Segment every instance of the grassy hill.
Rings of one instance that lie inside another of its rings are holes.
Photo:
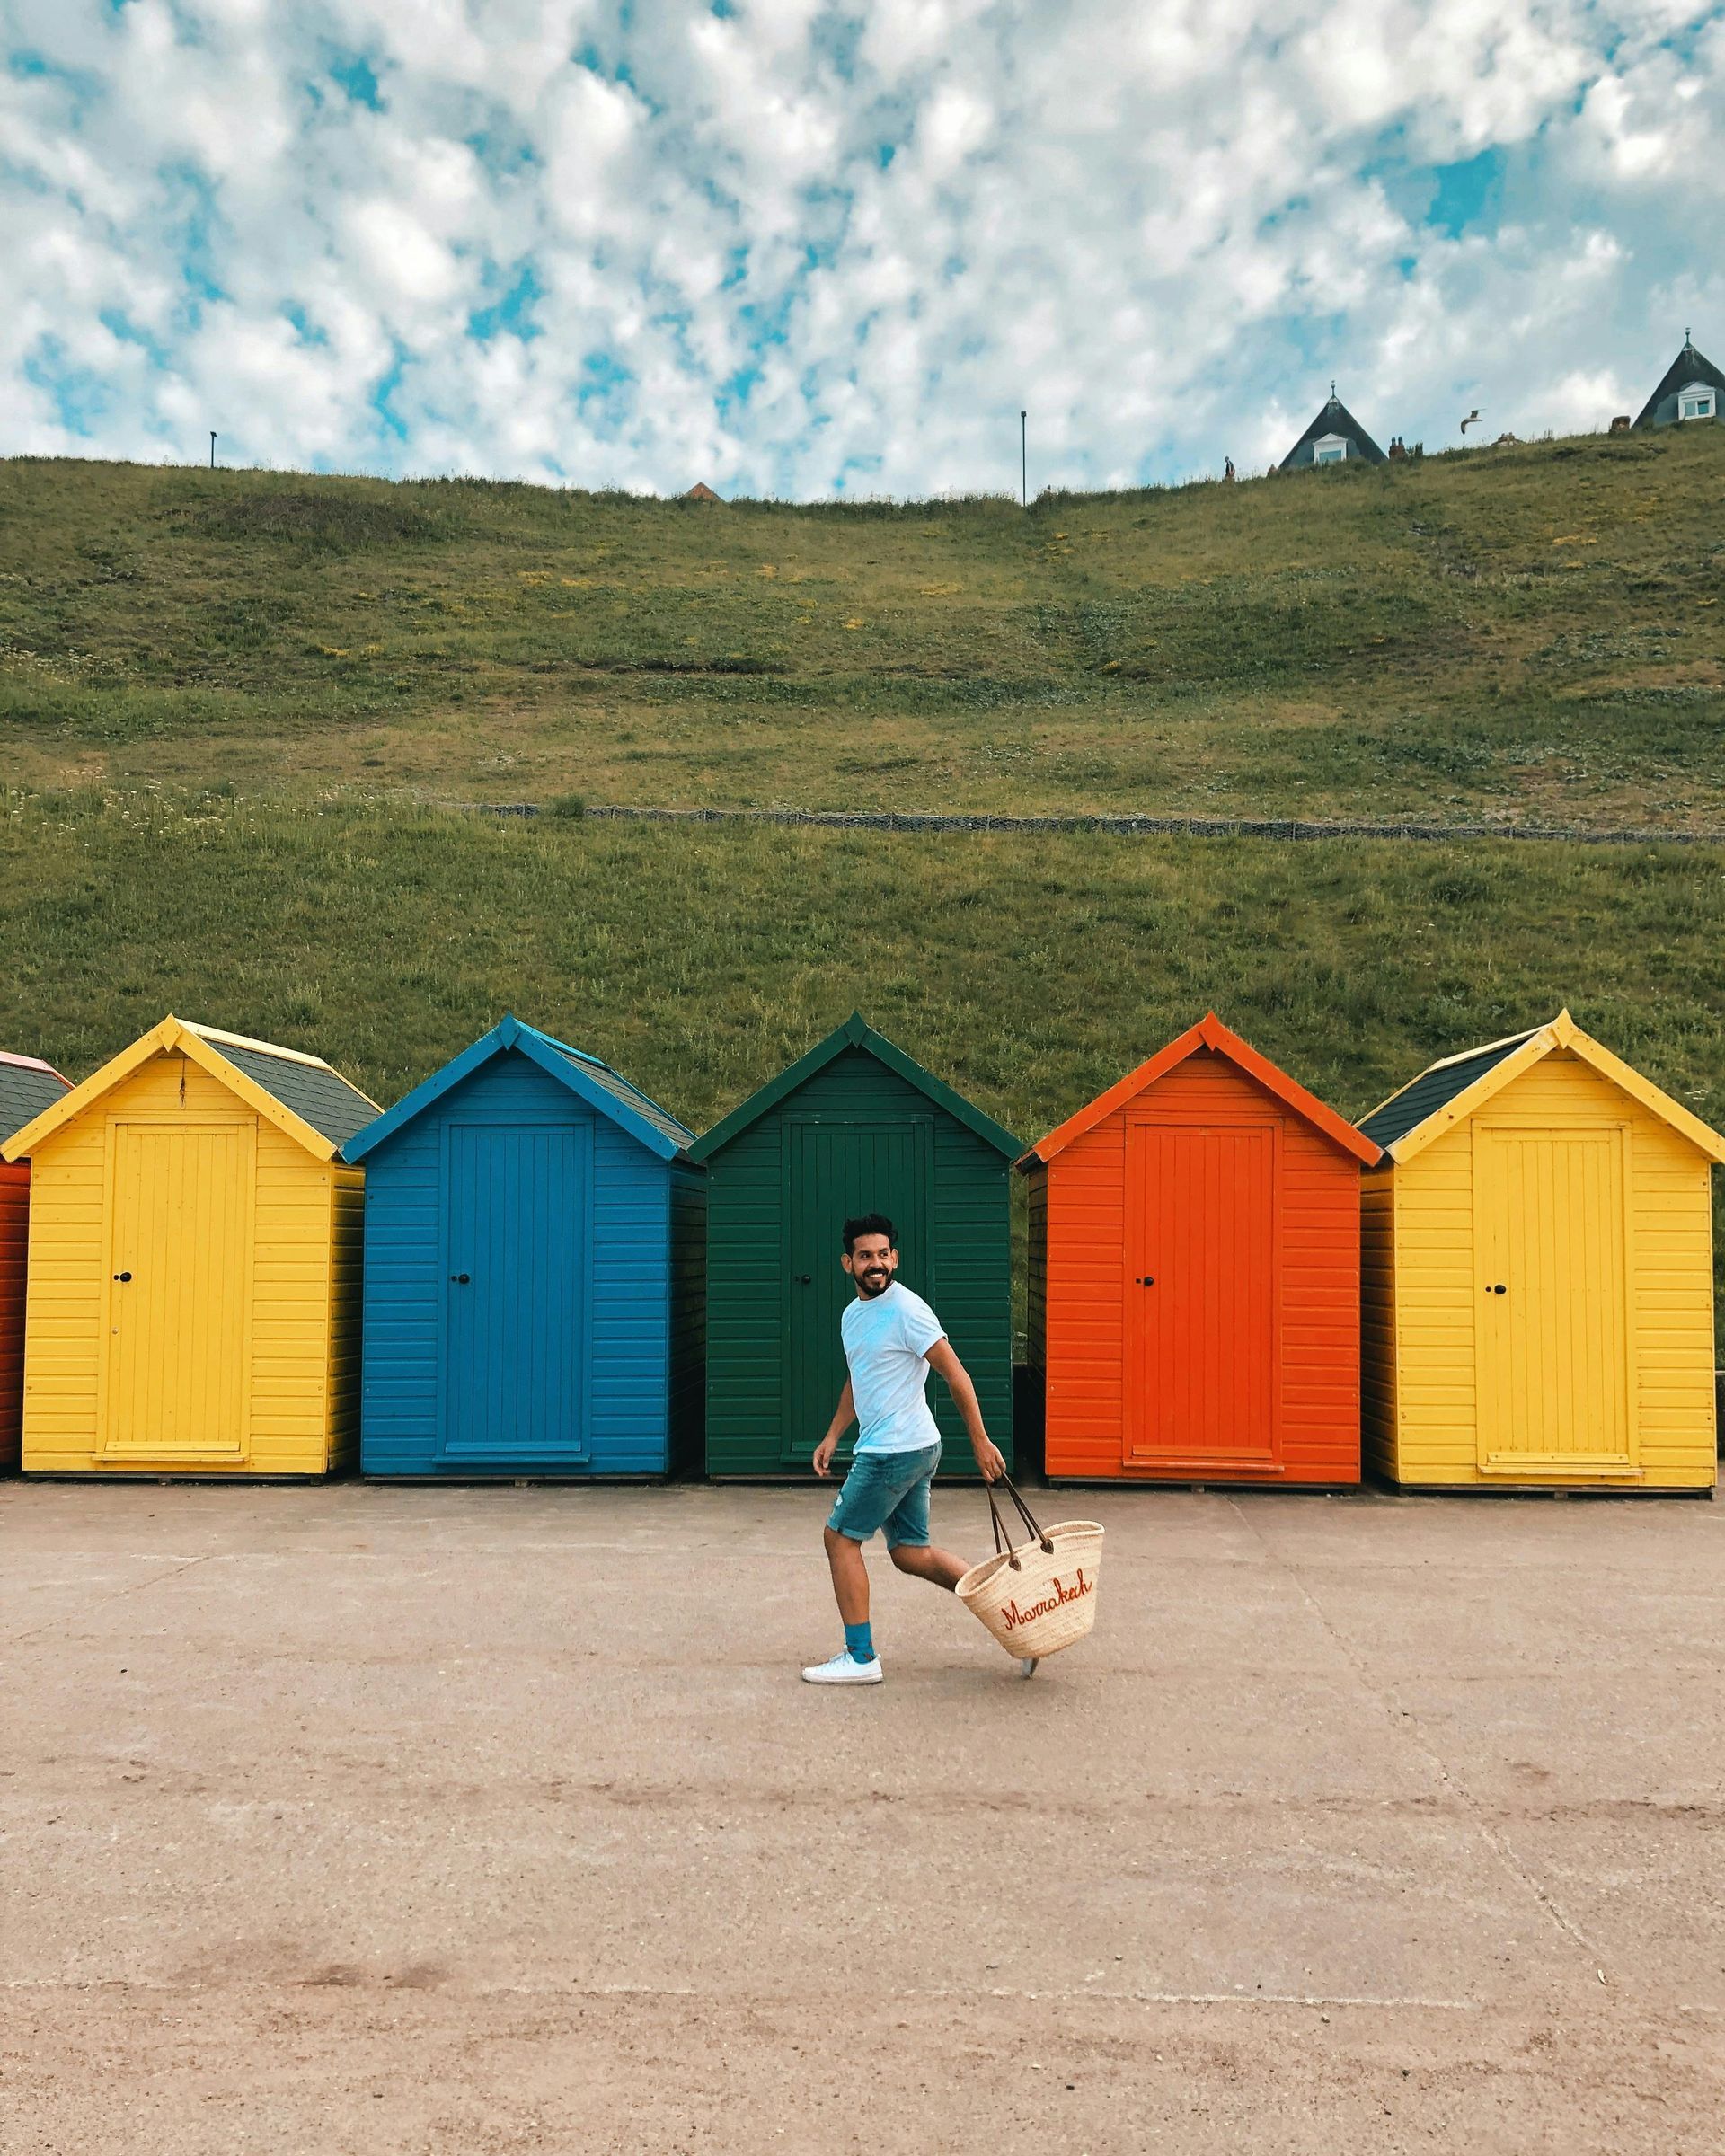
[[[33,786],[227,782],[250,793],[292,783],[463,800],[588,798],[635,803],[1475,817],[1573,824],[1724,825],[1725,429],[1701,428],[1652,437],[1597,437],[1253,482],[1083,498],[880,507],[697,506],[470,482],[407,483],[28,460],[0,463],[0,735],[11,779]]]

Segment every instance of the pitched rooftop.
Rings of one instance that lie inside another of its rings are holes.
[[[1359,460],[1376,464],[1388,463],[1384,453],[1339,399],[1332,381],[1330,397],[1278,467],[1285,472],[1314,464]]]
[[[1685,343],[1635,421],[1635,427],[1659,426],[1695,420],[1718,420],[1721,415],[1721,398],[1725,396],[1725,375],[1694,347],[1687,330]]]

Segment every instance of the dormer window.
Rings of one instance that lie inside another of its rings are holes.
[[[1348,452],[1348,438],[1339,435],[1331,434],[1318,438],[1314,444],[1314,462],[1320,464],[1345,462]]]
[[[1678,391],[1678,420],[1712,419],[1718,415],[1717,393],[1712,385],[1694,381]]]

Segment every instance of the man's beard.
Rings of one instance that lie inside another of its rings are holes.
[[[868,1273],[860,1273],[855,1276],[860,1291],[866,1299],[874,1299],[883,1293],[891,1283],[892,1274],[883,1269],[878,1277]]]

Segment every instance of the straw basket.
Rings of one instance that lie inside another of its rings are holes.
[[[1093,1622],[1103,1528],[1092,1521],[1069,1521],[1041,1529],[1010,1479],[1000,1478],[1031,1538],[1016,1547],[1003,1525],[991,1485],[986,1486],[997,1552],[968,1571],[956,1584],[956,1594],[1010,1655],[1031,1663],[1068,1647],[1089,1632]]]

